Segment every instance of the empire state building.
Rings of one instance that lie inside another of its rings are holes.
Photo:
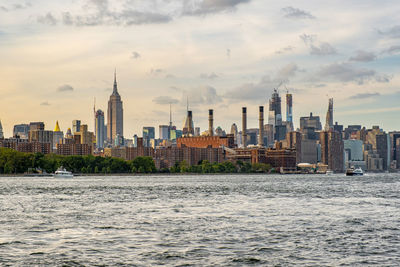
[[[113,91],[108,102],[107,134],[107,138],[112,142],[118,134],[122,138],[123,136],[123,105],[121,99],[121,97],[118,92],[116,77],[116,71],[114,74],[114,82]]]

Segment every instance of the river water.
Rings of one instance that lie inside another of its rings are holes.
[[[308,266],[355,266],[359,265],[396,266],[400,263],[400,174],[371,174],[361,177],[346,177],[342,175],[289,175],[285,176],[275,175],[156,176],[128,177],[77,177],[70,179],[8,177],[0,178],[0,266],[54,265],[75,266],[112,265],[145,266],[163,265],[174,266],[242,266],[246,265],[287,266],[297,265]]]

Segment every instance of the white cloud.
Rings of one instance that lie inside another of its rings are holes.
[[[185,103],[187,99],[188,99],[191,106],[193,105],[206,104],[216,104],[221,102],[222,101],[222,97],[221,96],[217,94],[217,92],[215,88],[211,86],[202,86],[194,88],[193,88],[189,90],[183,90],[182,94],[182,98],[181,103]]]
[[[382,75],[378,74],[375,70],[363,68],[358,68],[348,63],[334,63],[322,67],[316,75],[320,77],[320,79],[327,79],[331,78],[335,81],[346,82],[355,82],[361,85],[369,81],[374,81],[378,82],[385,83],[389,82],[391,78],[386,75]]]
[[[367,52],[362,50],[358,50],[356,53],[356,55],[349,58],[351,59],[348,60],[353,61],[364,62],[368,62],[372,61],[376,59],[376,57],[375,53],[371,52]]]
[[[62,92],[73,91],[74,89],[71,85],[65,84],[66,85],[59,86],[57,89],[58,92]]]
[[[157,96],[159,97],[155,97],[153,100],[154,103],[161,105],[171,104],[175,104],[179,103],[179,100],[171,97],[169,96]]]
[[[298,19],[315,19],[315,17],[309,12],[296,8],[290,6],[288,7],[282,8],[282,12],[286,15],[283,15],[287,18]]]

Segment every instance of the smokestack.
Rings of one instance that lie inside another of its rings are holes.
[[[242,107],[242,141],[243,147],[247,147],[247,109],[246,107]]]
[[[209,128],[208,133],[209,131],[209,136],[213,136],[213,109],[209,109]]]
[[[259,130],[258,145],[262,147],[263,146],[264,146],[263,138],[264,134],[263,127],[264,129],[264,108],[263,106],[259,106]]]
[[[192,111],[188,111],[189,126],[188,127],[188,134],[190,134],[194,135],[194,130],[192,126],[193,126],[193,122]]]

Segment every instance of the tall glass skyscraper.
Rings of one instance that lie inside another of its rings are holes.
[[[290,127],[290,128],[292,132],[294,128],[293,123],[293,111],[292,109],[293,105],[292,94],[287,93],[286,96],[286,119]]]
[[[105,137],[104,133],[105,133],[104,114],[105,113],[101,110],[97,110],[95,116],[95,126],[96,142],[96,146],[99,150],[100,149],[104,147]]]
[[[155,139],[155,128],[153,127],[143,127],[143,142],[146,147],[150,146],[150,141],[151,139]]]

